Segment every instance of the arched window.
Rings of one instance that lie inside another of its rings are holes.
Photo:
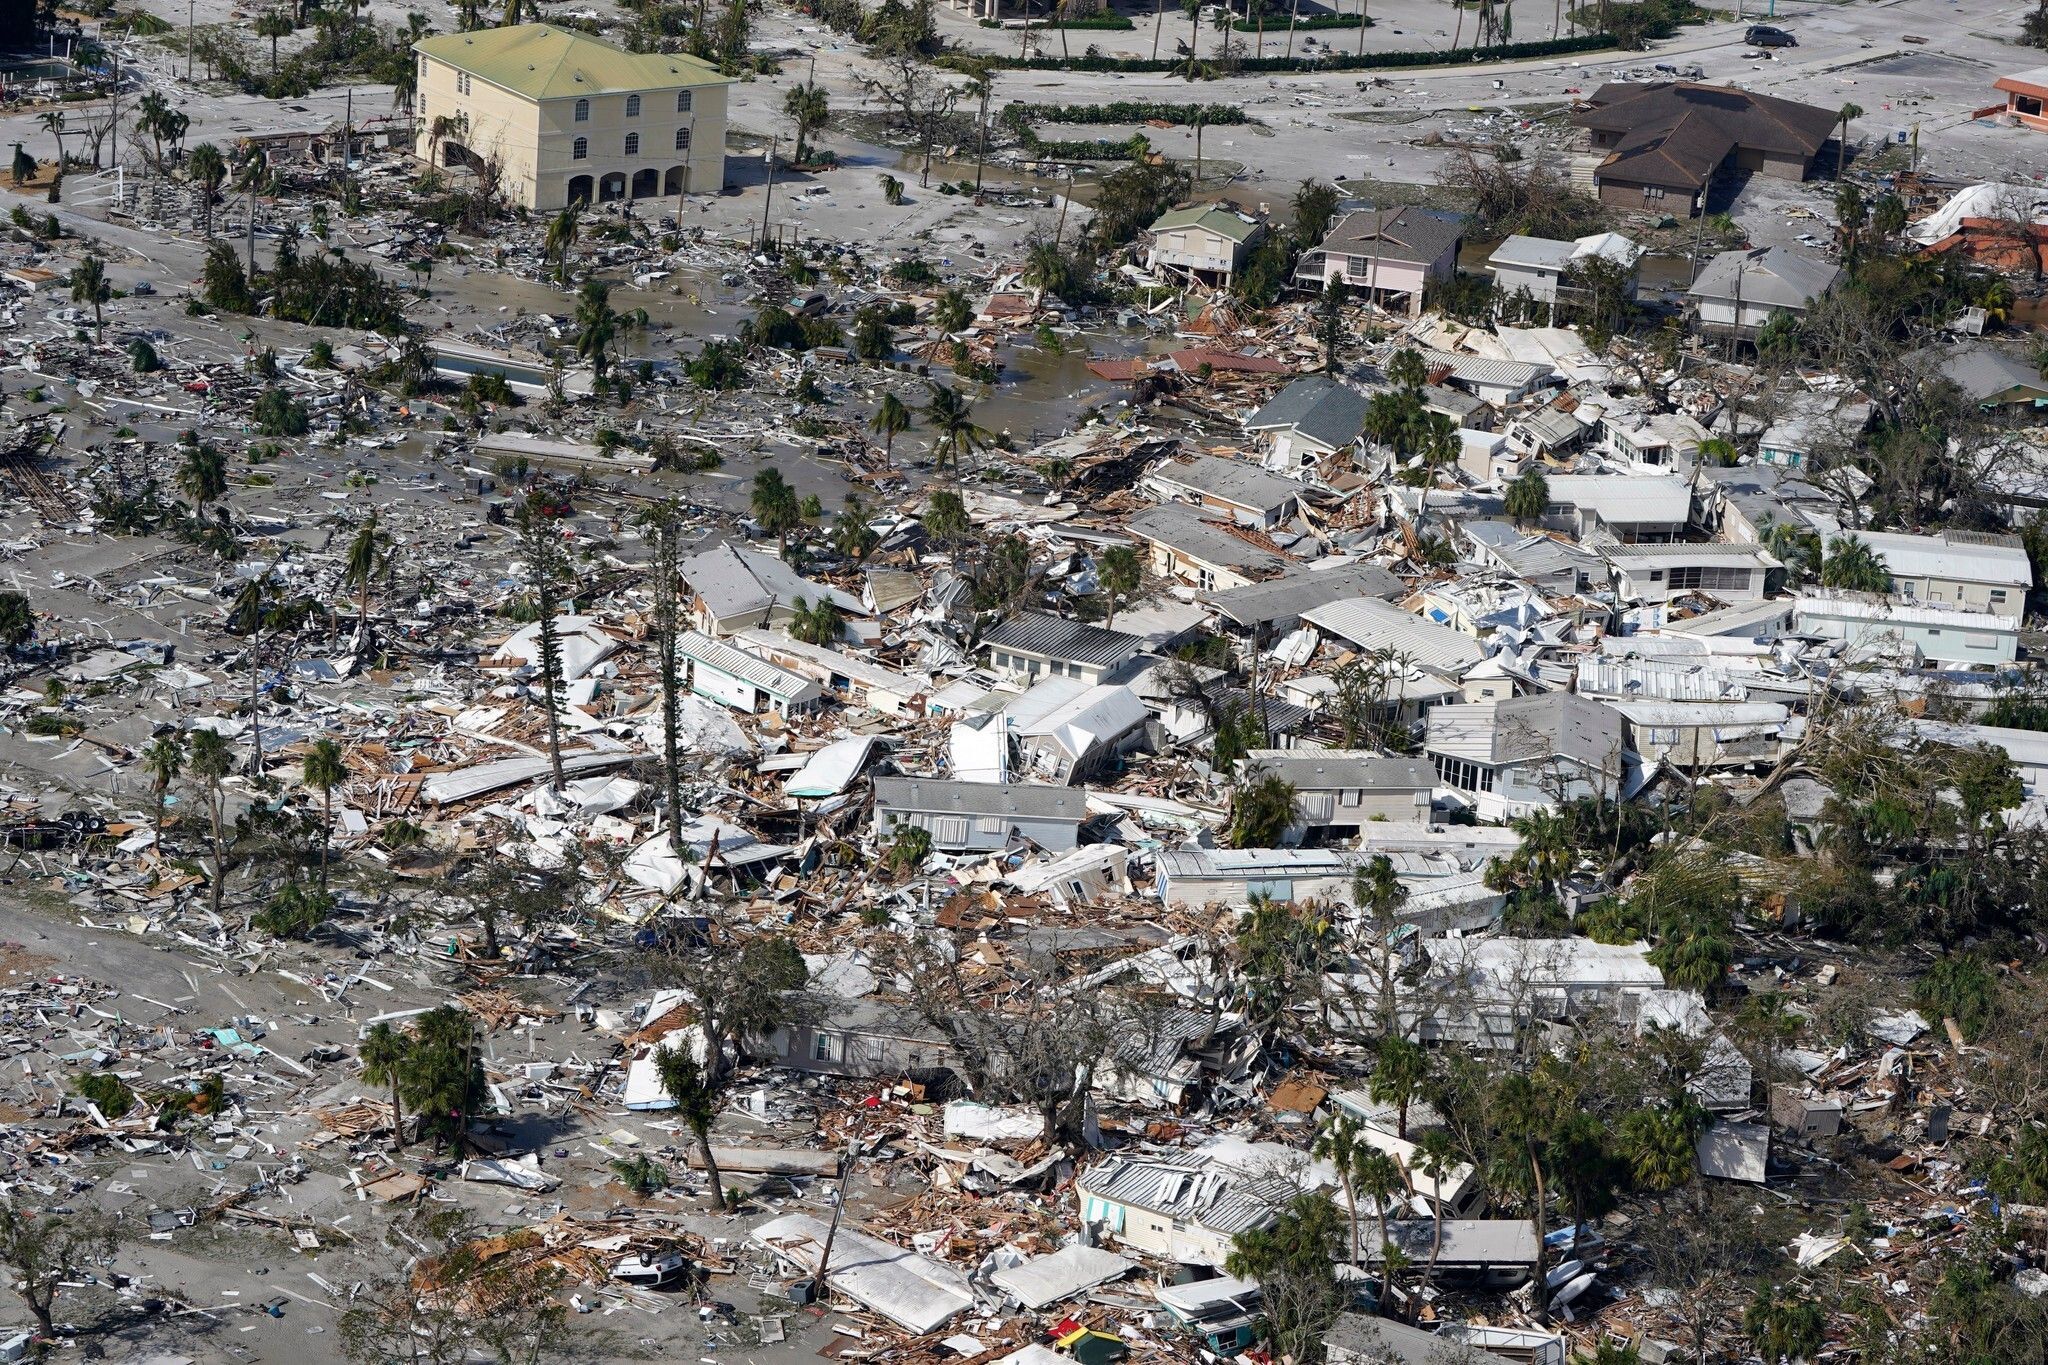
[[[588,122],[590,113],[590,101],[586,99],[577,99],[574,108],[574,122]]]
[[[639,135],[635,133],[630,133],[625,136],[624,154],[628,156],[636,155],[639,151]]]
[[[676,108],[678,113],[686,113],[692,110],[692,92],[688,90],[678,91]]]
[[[691,130],[686,127],[675,130],[675,150],[689,150],[691,137]]]
[[[627,96],[625,113],[627,117],[639,117],[641,110],[641,97],[636,94]]]
[[[588,159],[588,139],[584,137],[577,137],[574,141],[572,149],[572,159],[577,160]]]

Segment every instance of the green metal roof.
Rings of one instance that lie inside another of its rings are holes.
[[[628,52],[582,33],[548,24],[535,23],[430,36],[415,43],[414,50],[491,83],[536,100],[728,83],[728,79],[702,60],[679,54],[641,54]]]
[[[1210,204],[1171,210],[1150,225],[1153,233],[1189,227],[1200,227],[1241,243],[1246,241],[1262,226],[1238,213]]]

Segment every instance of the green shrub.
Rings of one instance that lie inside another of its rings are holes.
[[[1303,32],[1321,30],[1356,30],[1360,25],[1360,16],[1332,14],[1294,20],[1292,23],[1280,22],[1277,16],[1269,15],[1264,27],[1267,32],[1294,30]],[[1237,32],[1259,32],[1260,25],[1240,18],[1233,26]],[[1364,20],[1364,26],[1369,28],[1377,25],[1368,15]]]
[[[610,1167],[617,1179],[635,1195],[644,1198],[649,1197],[668,1187],[669,1183],[667,1169],[644,1154],[636,1154],[632,1156],[613,1160]]]
[[[1615,48],[1616,40],[1605,34],[1588,35],[1482,48],[1471,47],[1445,51],[1410,50],[1369,52],[1364,54],[1330,52],[1318,57],[1241,58],[1235,66],[1239,74],[1342,71],[1463,65],[1569,55]],[[1170,74],[1185,69],[1185,60],[1109,57],[1094,52],[1068,58],[1044,55],[1026,58],[998,55],[976,57],[976,61],[993,68],[1042,71],[1075,71],[1138,74]]]
[[[120,1078],[111,1073],[99,1072],[78,1077],[73,1082],[73,1091],[97,1107],[102,1115],[111,1120],[116,1120],[126,1115],[135,1105],[135,1094]]]

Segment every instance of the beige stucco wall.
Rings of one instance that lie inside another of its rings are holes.
[[[468,95],[460,92],[458,68],[421,54],[415,155],[441,165],[440,148],[432,134],[435,119],[466,115],[470,126],[465,146],[482,158],[496,157],[504,169],[503,190],[509,201],[540,210],[560,209],[568,200],[573,179],[590,176],[591,198],[602,198],[605,179],[615,176],[624,188],[619,197],[630,197],[635,173],[654,172],[653,197],[673,196],[677,189],[714,195],[723,189],[727,93],[725,85],[653,87],[640,92],[640,113],[629,118],[627,93],[590,94],[587,119],[575,119],[577,97],[535,101],[472,76]],[[678,128],[691,130],[689,150],[678,151],[674,144]],[[688,89],[691,109],[678,113],[678,93]],[[624,151],[628,134],[640,136],[636,155]],[[586,139],[586,156],[579,160],[573,155],[576,139]]]

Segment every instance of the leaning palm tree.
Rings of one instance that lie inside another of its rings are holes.
[[[323,793],[324,826],[319,869],[320,890],[325,893],[328,887],[328,867],[334,826],[333,811],[333,790],[347,780],[347,773],[338,743],[331,738],[322,738],[315,741],[304,756],[302,774],[305,785]]]
[[[1460,1163],[1449,1133],[1439,1127],[1420,1133],[1416,1146],[1415,1166],[1418,1172],[1438,1186],[1437,1194],[1430,1198],[1433,1220],[1431,1253],[1424,1272],[1423,1285],[1425,1296],[1435,1274],[1441,1249],[1443,1221],[1443,1205],[1440,1197],[1442,1184]]]
[[[933,384],[922,414],[935,435],[933,450],[935,467],[942,468],[950,461],[957,470],[962,456],[985,448],[993,442],[993,434],[972,421],[972,404],[955,389]]]
[[[554,263],[557,281],[566,286],[569,278],[569,259],[578,238],[580,226],[581,202],[577,201],[569,204],[551,219],[547,228],[544,243],[545,257]]]
[[[885,468],[892,464],[893,439],[912,427],[912,413],[895,393],[886,393],[877,409],[868,422],[869,430],[883,438]]]

